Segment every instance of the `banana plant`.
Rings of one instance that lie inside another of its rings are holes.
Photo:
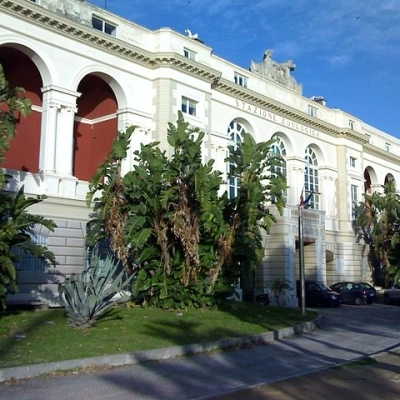
[[[18,290],[18,276],[15,264],[20,260],[18,254],[25,253],[41,259],[46,262],[50,263],[54,266],[56,262],[54,254],[45,246],[37,245],[32,239],[32,232],[36,226],[43,226],[53,232],[57,225],[51,220],[39,215],[33,215],[28,212],[29,207],[46,199],[44,195],[33,198],[25,196],[23,186],[15,193],[1,191],[8,178],[0,168],[0,311],[6,308],[6,300],[8,295]],[[19,114],[26,118],[31,112],[31,101],[25,97],[23,88],[10,88],[4,74],[2,66],[0,64],[0,165],[4,162],[10,146],[10,141],[15,137]]]

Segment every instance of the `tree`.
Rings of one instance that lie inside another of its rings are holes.
[[[24,187],[22,186],[17,193],[0,192],[0,310],[5,309],[8,292],[17,290],[17,272],[15,266],[19,259],[19,254],[26,253],[50,262],[55,265],[55,255],[45,247],[34,243],[31,238],[31,234],[35,225],[42,225],[53,231],[56,226],[54,222],[41,216],[29,214],[27,210],[30,206],[43,200],[47,196],[39,196],[35,198],[26,198],[24,194]],[[22,88],[9,89],[3,70],[0,64],[0,163],[4,162],[5,156],[10,144],[16,133],[16,127],[18,120],[18,115],[27,116],[31,110],[31,102],[24,97],[24,92]],[[7,183],[7,176],[0,169],[0,189]]]
[[[268,205],[274,204],[281,215],[285,205],[283,193],[286,189],[286,180],[280,173],[282,162],[281,156],[270,151],[275,139],[266,142],[256,143],[251,135],[245,133],[242,143],[237,146],[231,146],[229,150],[229,156],[227,160],[232,167],[228,177],[238,177],[240,181],[237,196],[229,200],[226,208],[226,212],[235,232],[234,261],[240,273],[245,296],[253,290],[253,282],[249,283],[252,278],[252,271],[259,266],[263,255],[262,231],[269,232],[272,225],[276,220]]]
[[[280,164],[277,156],[268,152],[271,142],[258,144],[247,133],[239,150],[232,152],[232,160],[236,166],[232,173],[242,177],[238,198],[229,200],[226,194],[218,195],[224,176],[213,168],[213,161],[202,163],[202,144],[205,132],[190,127],[179,111],[177,125],[169,123],[168,142],[173,150],[172,156],[168,158],[165,151],[160,150],[158,142],[142,145],[140,151],[135,152],[136,162],[131,171],[121,180],[119,166],[125,151],[117,153],[115,149],[122,143],[127,148],[132,128],[125,133],[119,133],[109,158],[100,168],[89,187],[88,204],[95,200],[96,217],[90,226],[89,235],[92,247],[102,235],[114,235],[106,228],[110,225],[112,199],[118,188],[119,212],[123,216],[118,230],[123,238],[114,251],[120,246],[129,249],[136,265],[140,266],[135,285],[135,293],[143,293],[147,302],[153,305],[168,308],[200,307],[214,304],[220,296],[226,297],[234,291],[233,283],[240,275],[243,270],[259,264],[262,245],[260,228],[269,229],[275,218],[264,205],[267,201],[275,203],[281,212],[283,207],[282,191],[285,187],[285,180],[273,169]]]
[[[390,280],[398,276],[400,269],[400,262],[398,256],[400,252],[400,197],[397,193],[394,181],[390,181],[383,186],[383,193],[377,192],[370,194],[364,194],[365,202],[360,204],[357,209],[356,216],[354,223],[357,241],[363,240],[370,248],[369,260],[372,267],[374,284],[379,284],[380,277],[384,278],[382,283],[387,286]]]

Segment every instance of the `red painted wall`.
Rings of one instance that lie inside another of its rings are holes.
[[[99,166],[106,158],[111,148],[113,141],[117,134],[117,117],[101,122],[93,121],[94,119],[116,113],[118,107],[115,95],[107,83],[100,78],[95,76],[89,75],[82,80],[77,91],[82,93],[77,103],[78,110],[77,115],[80,117],[91,120],[92,124],[76,121],[74,129],[74,175],[81,180],[89,180],[94,174]]]
[[[0,167],[30,172],[35,173],[39,172],[39,154],[40,148],[41,112],[34,112],[24,119],[22,115],[16,128],[16,135],[10,145],[10,149],[6,154],[5,162]],[[42,107],[42,93],[41,95],[42,80],[39,72],[31,59],[18,50],[1,45],[0,50],[0,62],[2,65],[10,88],[18,86],[25,89],[25,96],[31,100],[33,105]]]

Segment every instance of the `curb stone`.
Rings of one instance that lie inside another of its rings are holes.
[[[268,332],[261,334],[228,339],[200,344],[195,344],[157,349],[140,351],[104,356],[99,356],[80,359],[69,360],[0,369],[0,383],[16,380],[26,379],[57,372],[97,367],[114,367],[130,365],[151,361],[164,360],[184,356],[242,347],[263,344],[295,335],[311,331],[319,327],[321,323],[321,316],[314,320],[291,327],[284,328],[277,331]]]

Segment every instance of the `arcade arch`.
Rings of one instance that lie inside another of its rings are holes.
[[[117,100],[115,95],[108,83],[104,81],[101,77],[94,74],[89,74],[82,79],[78,86],[78,92],[82,94],[77,101],[77,112],[75,117],[74,130],[74,146],[73,169],[73,175],[80,180],[88,181],[94,174],[101,163],[104,162],[112,146],[113,141],[117,134],[118,128],[117,112],[118,108]]]
[[[377,175],[374,169],[370,166],[369,166],[365,168],[364,173],[364,193],[371,194],[372,194],[373,188],[375,186],[378,184],[378,180]]]
[[[385,177],[385,182],[383,183],[388,184],[386,183],[392,182],[394,184],[395,190],[397,187],[396,182],[394,176],[390,173],[388,173]]]
[[[2,65],[6,79],[10,88],[20,87],[25,90],[24,96],[32,102],[32,113],[25,118],[17,114],[17,134],[10,144],[10,148],[5,155],[5,161],[1,167],[9,169],[34,173],[39,173],[39,167],[40,140],[41,132],[42,106],[42,92],[43,82],[41,74],[29,55],[29,51],[19,46],[10,45],[0,45],[0,64]]]

